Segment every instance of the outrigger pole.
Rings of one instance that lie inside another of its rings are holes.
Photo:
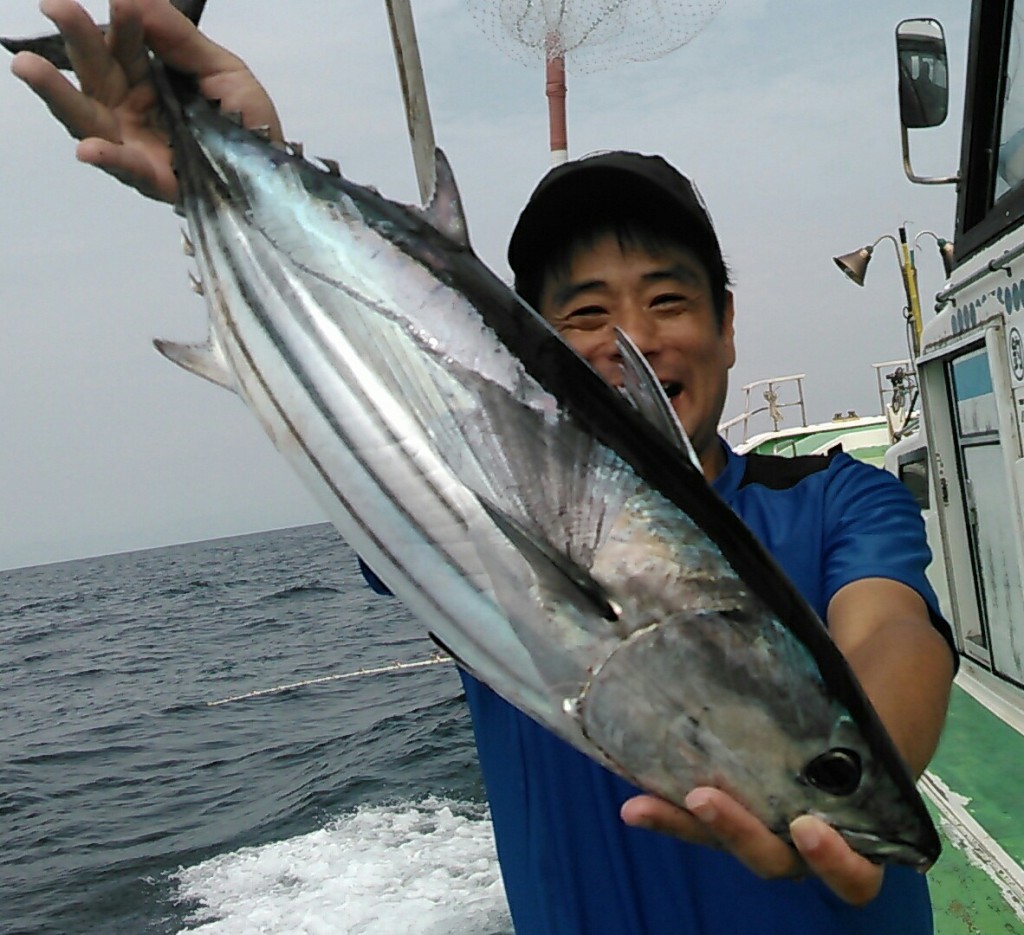
[[[385,0],[406,115],[407,124],[421,201],[425,205],[433,195],[435,183],[435,142],[422,68],[409,0]]]
[[[551,34],[546,44],[546,95],[548,99],[549,125],[549,143],[552,165],[560,165],[568,160],[566,101],[565,54],[558,50],[557,35]]]

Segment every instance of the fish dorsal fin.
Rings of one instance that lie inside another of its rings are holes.
[[[615,330],[617,347],[622,360],[623,392],[639,413],[657,428],[678,448],[683,451],[698,470],[702,471],[698,457],[687,434],[661,384],[646,358],[626,332],[616,326]]]
[[[559,597],[564,601],[580,608],[586,613],[596,614],[608,621],[616,621],[621,614],[621,608],[608,595],[605,588],[584,569],[563,553],[556,550],[547,542],[534,535],[519,522],[495,505],[478,495],[478,500],[492,520],[526,560],[545,589]]]
[[[153,344],[163,356],[184,369],[233,392],[238,392],[235,379],[229,368],[219,347],[211,338],[200,344],[184,344],[156,339]]]
[[[437,148],[435,152],[435,177],[434,190],[430,201],[421,212],[433,227],[461,246],[469,249],[468,227],[453,172],[447,158],[441,149]]]

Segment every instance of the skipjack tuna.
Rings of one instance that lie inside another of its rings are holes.
[[[737,516],[713,493],[678,441],[637,410],[671,412],[657,381],[637,362],[626,380],[635,403],[610,386],[474,255],[451,169],[439,151],[434,198],[424,210],[397,204],[343,177],[335,164],[313,165],[295,145],[281,147],[244,128],[197,95],[192,81],[152,64],[166,106],[188,235],[209,312],[209,338],[199,345],[156,344],[175,363],[239,394],[324,507],[338,530],[459,663],[512,703],[591,757],[643,788],[678,804],[695,785],[715,785],[731,793],[780,836],[801,813],[820,815],[867,857],[928,867],[939,854],[939,840],[910,773],[822,623]]]

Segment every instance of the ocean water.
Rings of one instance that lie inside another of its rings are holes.
[[[377,597],[363,583],[353,554],[329,526],[323,525],[0,572],[0,933],[359,933],[363,935],[495,935],[512,931],[457,672],[447,663],[398,670],[393,665],[430,659],[434,648],[396,600]],[[336,678],[382,667],[392,671]],[[267,690],[299,682],[311,683],[282,691]]]

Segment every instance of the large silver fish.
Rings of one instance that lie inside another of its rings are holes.
[[[821,622],[740,520],[715,494],[676,443],[612,388],[473,254],[450,166],[438,153],[436,193],[425,210],[403,206],[304,159],[296,146],[282,149],[241,128],[196,94],[191,82],[154,64],[175,146],[184,217],[209,311],[209,338],[196,346],[156,342],[166,357],[241,396],[352,546],[460,663],[506,699],[590,756],[636,784],[677,803],[697,784],[723,787],[784,837],[791,819],[808,812],[823,817],[861,854],[927,868],[940,851],[937,835],[903,761]],[[657,400],[656,385],[635,392]]]

